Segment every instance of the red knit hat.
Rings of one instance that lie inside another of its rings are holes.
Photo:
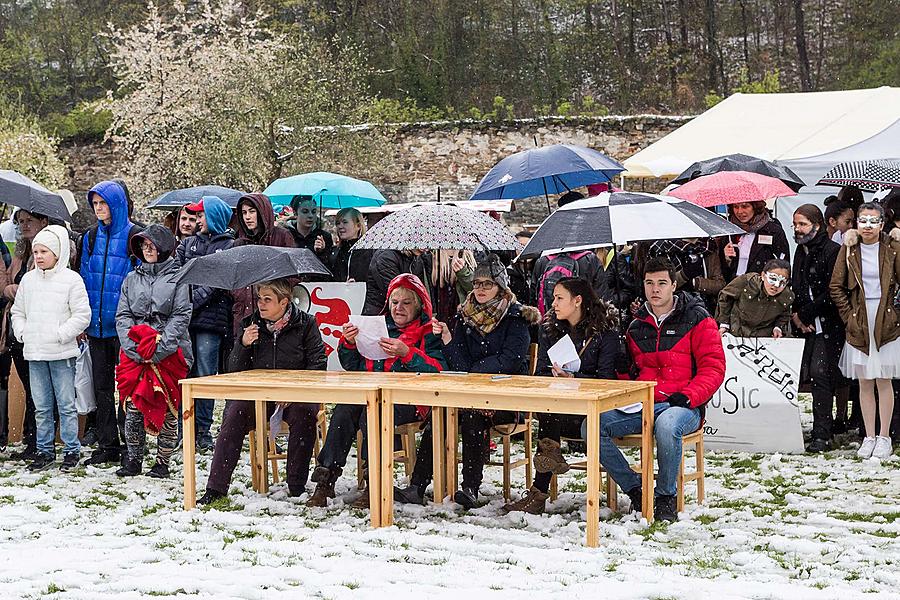
[[[403,273],[393,278],[389,284],[386,297],[385,307],[383,313],[388,313],[388,301],[393,291],[398,288],[403,288],[413,291],[419,298],[422,304],[422,310],[429,320],[433,317],[432,305],[430,297],[422,281],[415,275],[407,273]]]

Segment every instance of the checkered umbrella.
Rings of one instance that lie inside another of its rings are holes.
[[[882,189],[900,187],[900,159],[873,159],[875,160],[854,161],[839,163],[826,173],[824,177],[818,181],[818,185],[824,185],[842,187],[848,185],[854,185],[864,191],[876,192]]]
[[[470,209],[447,204],[430,203],[416,206],[390,214],[367,231],[361,239],[354,244],[354,250],[368,249],[421,250],[505,250],[518,251],[521,247],[509,229],[486,214]]]

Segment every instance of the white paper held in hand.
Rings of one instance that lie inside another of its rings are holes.
[[[362,356],[370,360],[383,360],[389,358],[389,355],[382,350],[379,344],[381,339],[388,336],[385,317],[381,315],[374,316],[350,315],[349,322],[360,330],[355,342],[357,349]]]
[[[548,354],[551,364],[557,364],[564,370],[570,372],[577,372],[581,366],[581,362],[580,357],[570,336],[566,335],[548,349]]]

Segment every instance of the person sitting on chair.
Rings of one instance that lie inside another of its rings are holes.
[[[236,372],[257,369],[325,370],[326,357],[320,332],[314,317],[296,308],[291,301],[293,291],[287,279],[278,279],[258,285],[257,311],[242,321],[242,332],[237,338],[228,359],[227,372]],[[240,455],[244,438],[255,426],[255,409],[253,400],[228,400],[225,406],[217,444],[216,443],[205,493],[197,503],[209,504],[227,495],[232,475]],[[286,476],[290,496],[296,497],[304,492],[309,472],[309,466],[316,438],[316,421],[319,405],[310,403],[290,403],[283,407],[283,420],[289,425]],[[267,416],[271,417],[276,409],[276,403],[267,402]]]
[[[654,415],[659,473],[656,479],[655,519],[676,521],[676,484],[682,458],[682,437],[697,430],[701,426],[706,404],[725,380],[725,356],[716,321],[710,316],[700,299],[684,292],[676,293],[675,270],[668,260],[654,257],[645,264],[643,278],[646,301],[626,330],[627,347],[634,361],[638,380],[656,381]],[[627,412],[617,409],[602,413],[600,423],[600,453],[602,466],[630,498],[633,511],[639,511],[642,504],[641,476],[634,472],[613,440],[627,435],[641,433],[642,412]],[[582,434],[587,430],[582,423]]]

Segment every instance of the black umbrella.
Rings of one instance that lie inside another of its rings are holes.
[[[0,170],[0,201],[27,211],[62,220],[67,222],[71,221],[71,216],[62,197],[48,190],[36,182],[18,172],[7,170]]]
[[[744,171],[756,173],[779,179],[796,192],[806,185],[801,178],[788,167],[755,157],[743,154],[732,154],[695,162],[670,182],[674,184],[682,184],[701,176],[709,175],[724,171]]]
[[[295,277],[299,275],[322,275],[331,278],[331,273],[316,257],[311,251],[305,248],[288,248],[257,245],[245,245],[193,259],[184,266],[175,278],[176,282],[233,290],[284,277]]]
[[[148,204],[146,208],[172,210],[188,204],[198,203],[203,196],[217,196],[227,203],[230,207],[235,208],[240,198],[244,195],[243,191],[212,185],[173,190],[162,194]]]

